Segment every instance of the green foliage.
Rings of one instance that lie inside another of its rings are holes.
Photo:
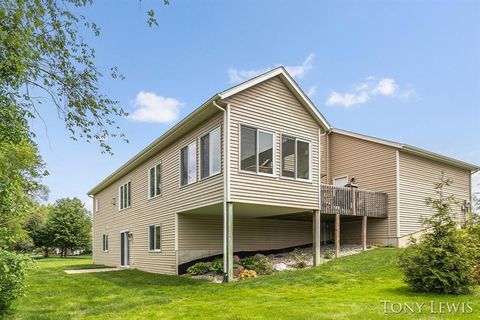
[[[210,271],[214,272],[218,274],[223,274],[224,270],[223,258],[217,258],[211,263],[210,267]]]
[[[25,291],[25,278],[26,274],[32,265],[32,260],[26,255],[5,251],[0,251],[0,313],[7,308],[12,301],[18,297],[24,295]]]
[[[56,201],[46,221],[44,235],[47,235],[47,238],[42,240],[51,245],[58,248],[75,250],[76,249],[86,249],[90,248],[91,243],[91,220],[88,212],[85,208],[81,200],[77,198],[64,198]]]
[[[333,259],[335,257],[335,253],[334,251],[330,249],[326,249],[324,252],[324,258],[327,259]]]
[[[303,268],[307,267],[307,262],[309,258],[308,254],[300,249],[296,249],[291,252],[291,255],[295,262],[295,267],[298,268]]]
[[[188,268],[187,271],[190,275],[200,275],[208,273],[210,271],[210,267],[204,262],[198,262]]]
[[[95,37],[101,33],[97,25],[76,12],[79,8],[88,6],[93,2],[89,0],[68,0],[64,1],[48,0],[31,1],[17,0],[7,0],[0,3],[0,78],[0,107],[14,106],[17,112],[27,117],[33,118],[40,117],[39,106],[47,101],[55,105],[73,139],[81,137],[89,141],[96,140],[104,151],[110,152],[111,148],[106,141],[107,136],[117,136],[110,132],[111,128],[117,129],[113,116],[126,116],[124,110],[118,106],[118,102],[107,97],[100,90],[99,82],[103,75],[95,66],[95,51],[83,40],[82,32],[91,32]],[[122,78],[116,68],[112,68],[110,74],[112,78]]]
[[[474,248],[470,248],[468,238],[464,232],[457,227],[451,207],[457,202],[453,196],[444,197],[444,188],[452,184],[451,179],[444,179],[443,173],[440,181],[434,185],[437,198],[426,198],[426,204],[432,208],[434,212],[430,217],[423,220],[424,227],[427,231],[418,242],[412,239],[410,246],[405,249],[399,260],[399,265],[404,275],[406,283],[415,291],[432,293],[455,294],[463,294],[470,291],[474,283],[472,272],[475,262]]]
[[[24,240],[26,236],[22,229],[21,221],[25,217],[37,198],[45,198],[47,191],[45,187],[40,184],[41,178],[49,173],[44,169],[44,164],[38,152],[36,145],[32,142],[27,121],[20,116],[12,106],[0,106],[0,249],[12,249],[16,243]]]
[[[254,256],[250,256],[244,258],[240,260],[239,265],[240,265],[246,269],[255,271],[257,275],[258,274],[263,274],[263,275],[272,273],[273,272],[273,268],[269,260],[265,258],[262,258],[258,259]]]

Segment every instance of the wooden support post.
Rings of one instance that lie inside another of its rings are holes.
[[[340,255],[340,214],[336,214],[335,217],[335,256],[337,259]]]
[[[362,237],[362,246],[363,250],[366,250],[367,248],[367,216],[363,216],[362,219],[362,233],[361,231]]]
[[[226,205],[226,211],[224,214],[225,223],[224,224],[225,231],[224,232],[224,240],[226,243],[224,247],[225,252],[224,253],[224,282],[229,282],[233,280],[233,203],[229,202]]]
[[[321,253],[320,249],[321,237],[321,219],[320,212],[317,210],[313,210],[312,215],[313,221],[313,249],[312,247],[313,253],[313,266],[317,266],[320,265],[321,258],[320,253]]]

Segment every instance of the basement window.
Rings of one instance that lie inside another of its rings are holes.
[[[240,128],[241,133],[240,144],[240,170],[242,171],[251,172],[259,174],[272,175],[274,174],[274,133],[267,131],[243,125]]]
[[[149,227],[149,251],[160,251],[161,249],[161,226],[159,225],[152,225],[150,226]]]
[[[108,251],[108,236],[107,234],[103,234],[103,238],[102,249],[105,253],[106,252]]]

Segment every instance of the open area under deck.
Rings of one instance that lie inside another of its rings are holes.
[[[322,211],[316,209],[287,207],[232,202],[224,204],[220,203],[184,212],[178,214],[178,254],[177,259],[180,273],[191,263],[216,256],[224,256],[225,276],[226,281],[232,278],[233,262],[233,255],[245,253],[266,252],[302,246],[313,245],[313,265],[319,265],[321,245],[335,243],[335,255],[340,256],[340,246],[343,239],[349,244],[361,244],[365,250],[367,246],[367,239],[368,219],[376,220],[387,218],[387,194],[326,185],[321,185],[322,202],[320,207]]]

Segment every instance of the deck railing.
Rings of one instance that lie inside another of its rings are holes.
[[[347,187],[338,187],[331,185],[321,184],[321,204],[320,213],[331,214],[335,214],[355,216],[363,216],[385,218],[388,216],[388,194],[381,192],[377,192]]]

